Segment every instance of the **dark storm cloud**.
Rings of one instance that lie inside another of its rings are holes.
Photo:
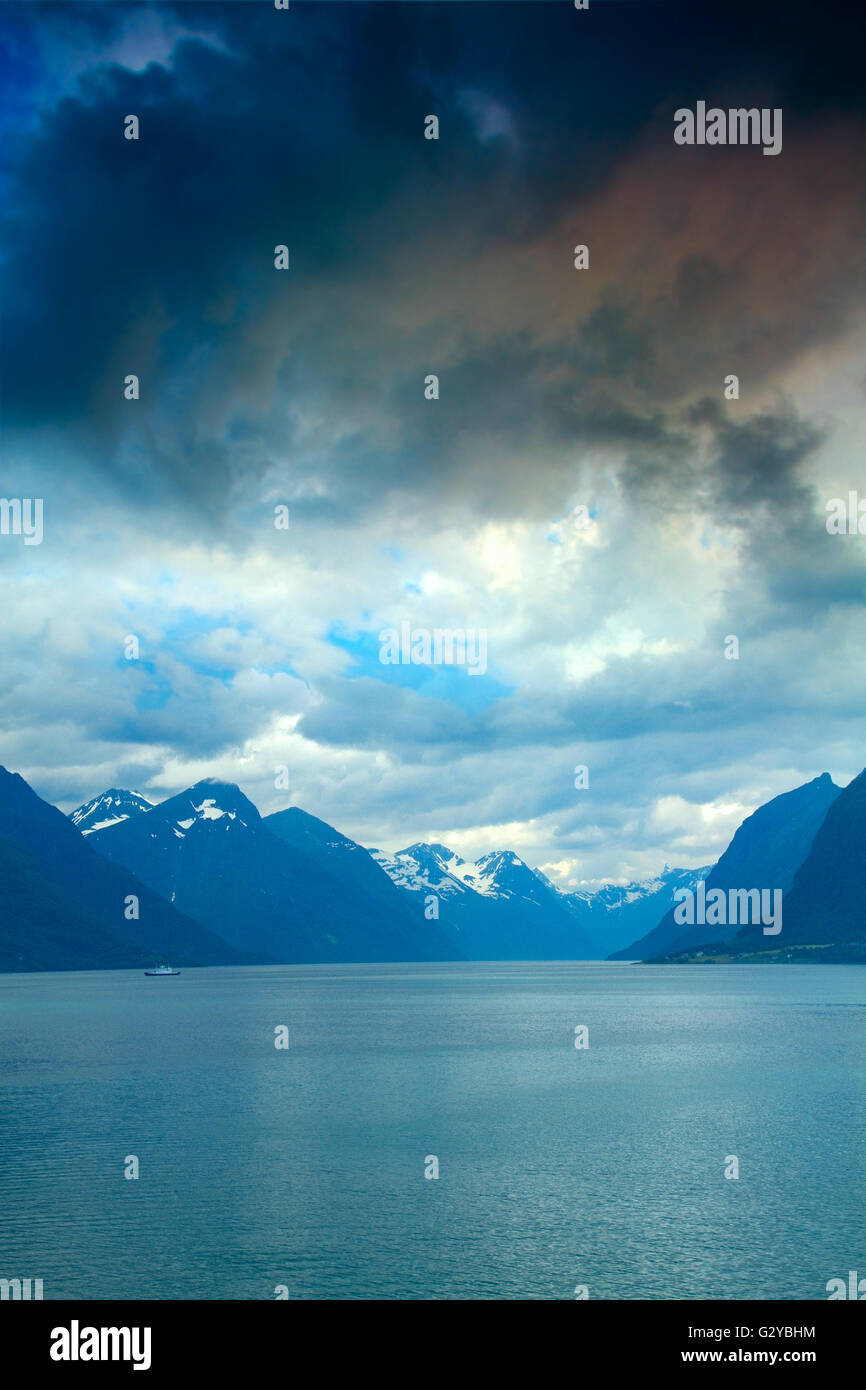
[[[668,506],[687,508],[699,501],[705,512],[718,523],[736,528],[740,534],[743,558],[758,593],[762,585],[774,606],[773,623],[800,622],[807,611],[819,612],[829,605],[861,605],[866,603],[866,571],[861,554],[826,532],[826,497],[810,474],[815,453],[827,440],[827,431],[799,417],[790,401],[774,412],[761,413],[739,424],[727,417],[717,401],[704,400],[688,413],[691,422],[708,426],[712,434],[711,466],[695,484],[694,492],[684,487],[677,497],[670,474],[665,475],[664,492]]]
[[[608,266],[607,232],[621,238],[616,201],[600,213],[593,255],[598,275],[619,279],[587,313],[580,306],[543,342],[545,313],[574,291],[567,246],[544,242],[552,225],[611,185],[688,72],[690,93],[732,80],[741,62],[722,36],[737,12],[685,24],[677,7],[610,5],[580,17],[567,6],[319,5],[279,14],[266,5],[177,5],[157,11],[189,27],[207,26],[215,41],[180,40],[167,67],[90,66],[17,147],[3,226],[4,394],[9,425],[64,429],[87,461],[138,499],[171,497],[202,509],[209,526],[239,488],[255,488],[277,466],[297,485],[316,475],[326,495],[299,504],[347,519],[374,505],[383,491],[416,491],[505,513],[534,504],[540,514],[569,484],[564,448],[597,444],[649,452],[662,470],[689,445],[666,406],[705,382],[713,357],[695,339],[700,329],[742,338],[748,326],[726,323],[726,303],[742,303],[750,289],[747,270],[701,248],[678,250],[671,286],[637,285],[665,257],[658,227],[642,247],[640,226],[629,254]],[[443,306],[440,321],[408,295],[405,316],[378,322],[385,304],[393,317],[415,246],[414,278],[444,289],[457,265],[482,265],[489,253],[529,251],[542,262],[538,312],[507,329],[500,310],[517,285],[489,283],[483,292],[500,311],[483,330],[484,299]],[[817,112],[855,108],[848,58],[821,82],[827,21],[808,31],[798,7],[785,6],[787,66],[773,83]],[[809,288],[786,350],[796,352],[809,332],[840,329],[842,294],[825,283]],[[122,28],[121,7],[76,7],[72,27],[108,44]],[[772,56],[773,25],[751,15],[748,87],[760,88],[761,55]],[[515,134],[487,135],[477,112],[498,102]],[[319,400],[342,429],[310,438],[307,416]],[[420,395],[423,373],[440,371],[443,400],[432,410]],[[15,10],[18,25],[48,29],[55,9]],[[142,375],[142,401],[123,402],[119,383],[129,370]],[[440,143],[421,139],[421,121],[430,109],[444,122]],[[283,277],[272,269],[273,246],[291,247],[293,271]],[[745,194],[722,173],[717,193],[734,205]],[[142,140],[122,139],[122,118],[140,115]],[[521,450],[537,455],[530,498]],[[653,153],[645,193],[651,205]]]

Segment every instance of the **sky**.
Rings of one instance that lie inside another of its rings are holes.
[[[67,3],[0,3],[0,495],[44,500],[43,543],[0,534],[0,760],[66,811],[110,786],[134,787],[157,801],[208,775],[238,783],[264,814],[297,804],[363,843],[392,851],[418,840],[442,841],[467,858],[511,848],[563,887],[631,879],[715,860],[742,819],[764,801],[827,770],[843,785],[866,764],[865,537],[827,532],[827,503],[857,490],[865,500],[864,117],[859,21],[851,5],[774,4],[558,3],[291,3]],[[783,149],[675,144],[675,110],[709,106],[782,109]],[[452,628],[486,634],[486,669],[381,662],[382,631],[408,623],[413,633]],[[124,138],[127,115],[139,117],[138,140]],[[588,268],[575,269],[575,245],[588,246]],[[139,399],[125,398],[127,375],[139,377]]]

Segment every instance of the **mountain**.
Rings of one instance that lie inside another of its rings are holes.
[[[706,878],[712,866],[693,869],[670,868],[666,864],[659,876],[623,885],[606,885],[592,892],[581,890],[560,893],[566,906],[594,937],[604,944],[604,951],[608,957],[651,930],[675,904],[674,892],[681,887],[693,891],[699,881]]]
[[[95,916],[67,900],[61,885],[47,883],[40,869],[33,864],[26,853],[15,849],[0,834],[0,889],[3,899],[3,910],[0,916],[0,971],[60,971],[144,967],[157,963],[155,957],[109,929]]]
[[[264,827],[282,842],[305,856],[348,890],[355,905],[358,924],[368,931],[374,930],[376,922],[386,922],[399,929],[422,950],[421,959],[440,960],[454,958],[455,952],[449,939],[435,921],[428,920],[417,904],[406,899],[383,869],[366,849],[331,826],[296,806],[263,818]]]
[[[137,792],[113,788],[79,807],[70,814],[69,818],[82,834],[87,835],[123,820],[134,814],[151,809],[152,803]]]
[[[784,893],[791,887],[797,872],[808,856],[818,832],[841,791],[825,773],[798,788],[778,796],[759,808],[740,825],[728,847],[706,878],[706,889],[757,888],[781,889]],[[628,947],[612,954],[611,959],[651,959],[693,949],[709,941],[717,944],[729,941],[739,932],[739,925],[717,926],[686,926],[676,923],[671,909],[654,929]]]
[[[272,962],[599,959],[739,958],[811,959],[820,947],[823,959],[866,959],[866,925],[858,905],[858,859],[866,838],[866,771],[842,792],[826,774],[763,805],[739,827],[726,851],[711,869],[670,869],[640,882],[564,892],[510,851],[494,851],[471,863],[440,843],[414,843],[393,856],[367,849],[296,806],[265,818],[234,784],[207,779],[156,806],[139,793],[113,787],[66,816],[46,803],[18,776],[0,768],[0,970],[83,969],[143,966],[165,957],[180,965]],[[687,927],[673,922],[673,893],[705,878],[707,890],[764,887],[784,891],[782,937],[764,938],[760,927]],[[130,895],[139,898],[139,917],[128,921],[123,910]]]
[[[207,779],[147,811],[93,832],[91,842],[108,858],[123,864],[169,901],[241,949],[267,953],[275,961],[293,963],[444,960],[457,954],[436,923],[403,912],[391,913],[392,900],[372,863],[368,874],[352,843],[312,817],[269,818],[269,826],[237,786]]]
[[[511,932],[511,945],[505,958],[602,958],[653,926],[674,902],[674,889],[684,886],[692,888],[709,869],[665,869],[658,877],[621,886],[609,884],[596,891],[561,891],[539,870],[532,870],[512,852],[497,851],[469,863],[443,844],[415,844],[391,857],[372,849],[371,853],[401,889],[417,896],[438,894],[443,923],[470,958],[492,959],[505,950],[503,932]],[[564,929],[562,913],[572,917],[573,926]]]
[[[470,960],[596,959],[601,953],[598,945],[562,901],[554,888],[511,851],[494,851],[474,863],[466,861],[443,844],[416,843],[390,857],[375,849],[369,852],[405,894],[421,906],[431,895],[437,899],[441,924],[460,954]]]
[[[463,860],[443,845],[416,843],[392,856],[375,849],[369,851],[370,855],[384,870],[396,885],[405,892],[428,894],[434,892],[441,898],[450,899],[459,898],[472,891],[472,882],[476,875],[475,866]]]
[[[167,958],[180,965],[246,963],[249,959],[165,902],[126,869],[106,861],[58,809],[43,801],[20,776],[0,767],[0,933],[0,969],[16,971],[136,967]],[[126,899],[138,897],[139,919],[126,920]]]
[[[866,908],[863,896],[863,865],[866,854],[866,773],[865,769],[833,800],[811,846],[782,902],[782,932],[775,938],[765,938],[761,928],[748,926],[740,930],[732,944],[738,950],[759,949],[771,946],[783,949],[796,945],[842,945],[853,942],[866,944]]]

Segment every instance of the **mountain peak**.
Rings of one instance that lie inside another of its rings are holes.
[[[262,820],[259,811],[236,784],[213,778],[203,778],[183,792],[161,804],[158,810],[167,819],[174,820],[184,833],[190,829],[194,821],[203,822],[225,821],[227,825],[235,821],[247,826]]]
[[[494,867],[503,867],[516,866],[525,867],[524,862],[513,850],[495,850],[487,853],[476,861],[477,866]]]
[[[112,790],[75,811],[70,819],[86,834],[111,830],[113,838],[117,826],[122,822],[144,819],[140,813],[147,812],[145,834],[152,840],[167,832],[177,840],[183,840],[194,825],[220,823],[226,830],[233,825],[249,826],[261,820],[258,810],[236,785],[214,778],[203,778],[184,791],[154,806],[138,793]],[[122,834],[131,833],[131,828],[124,827]]]
[[[83,834],[87,835],[116,824],[127,819],[131,816],[150,811],[154,805],[139,792],[112,787],[95,798],[83,804],[70,814],[69,819]]]
[[[414,857],[418,855],[431,856],[445,860],[460,860],[460,856],[456,855],[451,849],[439,842],[415,842],[398,852],[402,855],[410,855]]]
[[[300,831],[319,836],[325,836],[330,840],[336,839],[341,842],[352,843],[348,837],[327,822],[298,806],[292,805],[269,815],[264,818],[272,830],[275,824],[283,826],[294,826]]]
[[[209,795],[213,793],[221,794],[226,801],[241,799],[247,800],[237,784],[212,777],[204,777],[185,790],[190,795],[196,794]]]

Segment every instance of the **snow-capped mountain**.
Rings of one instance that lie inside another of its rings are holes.
[[[70,814],[69,819],[84,835],[89,835],[128,818],[141,812],[149,811],[153,804],[140,793],[128,790],[113,788],[85,803]]]
[[[493,851],[477,860],[474,866],[476,878],[473,884],[476,890],[486,895],[502,899],[519,899],[541,905],[546,904],[551,888],[550,884],[512,851]]]
[[[660,875],[623,885],[607,884],[596,890],[577,890],[561,893],[562,897],[569,909],[603,945],[607,957],[623,949],[639,936],[655,927],[674,904],[674,893],[678,888],[695,889],[698,882],[708,876],[710,865],[694,869],[669,868],[666,864]]]
[[[193,788],[162,804],[163,808],[171,804],[174,813],[179,809],[183,814],[175,818],[172,829],[175,838],[184,839],[197,824],[222,822],[220,830],[229,831],[235,821],[241,826],[247,827],[261,820],[256,807],[233,785],[218,782],[212,779],[205,779]]]
[[[472,863],[440,843],[416,843],[392,855],[371,849],[370,854],[406,895],[417,900],[419,913],[434,899],[441,923],[460,952],[469,959],[594,959],[603,954],[598,944],[552,887],[512,851],[494,851]]]
[[[272,816],[267,824],[251,801],[235,785],[207,779],[147,811],[109,825],[91,835],[90,842],[105,857],[120,862],[168,901],[239,948],[264,954],[279,962],[443,960],[460,956],[436,923],[408,911],[402,898],[391,899],[391,884],[360,847],[354,846],[387,896],[384,902],[360,873],[348,874],[345,857],[353,843],[311,816],[306,823]]]
[[[624,885],[605,885],[596,890],[561,891],[541,870],[531,868],[513,851],[494,851],[471,863],[439,843],[416,843],[391,856],[377,850],[369,851],[400,889],[419,898],[433,893],[438,897],[443,922],[471,959],[511,958],[503,943],[510,940],[522,958],[532,959],[557,944],[558,958],[605,958],[655,926],[672,906],[676,887],[694,888],[710,869],[670,869],[667,864],[660,875]],[[573,919],[564,944],[562,932],[563,915]],[[518,916],[522,923],[522,931],[515,931]]]
[[[368,852],[385,871],[398,887],[410,892],[436,893],[441,899],[479,890],[475,887],[476,867],[443,845],[415,843],[391,857],[374,848]]]

